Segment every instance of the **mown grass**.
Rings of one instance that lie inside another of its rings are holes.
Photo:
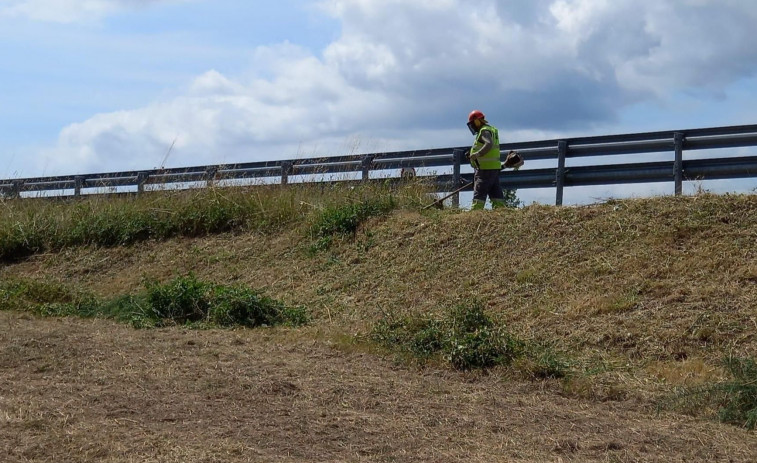
[[[88,318],[100,317],[128,323],[138,328],[178,325],[201,327],[221,327],[298,326],[308,323],[309,315],[305,307],[291,307],[256,290],[242,286],[228,286],[202,281],[191,275],[177,277],[165,284],[146,280],[144,292],[132,295],[124,295],[107,300],[101,300],[91,294],[61,284],[22,280],[0,282],[0,310],[28,311],[37,315],[58,317],[73,316]]]
[[[246,222],[237,219],[227,231],[250,230],[274,236],[279,240],[225,238],[200,243],[210,256],[222,256],[210,264],[187,253],[183,241],[145,245],[152,257],[139,250],[84,250],[42,257],[10,267],[5,274],[17,271],[79,280],[84,285],[134,287],[143,271],[160,276],[175,265],[220,282],[265,281],[288,300],[311,307],[336,331],[351,333],[371,331],[377,307],[395,308],[403,316],[389,316],[372,330],[373,340],[392,352],[419,363],[437,362],[460,370],[511,369],[534,378],[560,378],[567,396],[593,400],[639,400],[649,404],[679,387],[694,385],[714,400],[697,403],[693,394],[673,409],[689,411],[698,416],[710,414],[742,426],[752,426],[749,403],[751,379],[721,382],[720,360],[730,349],[746,358],[754,352],[753,311],[757,294],[756,254],[757,200],[756,195],[673,197],[619,201],[577,208],[534,205],[496,213],[444,214],[390,213],[428,203],[424,195],[413,197],[389,188],[372,191],[356,188],[322,192],[246,191],[240,201],[256,201],[265,205]],[[466,331],[455,319],[454,301],[477,299],[486,301],[486,313],[493,317]],[[64,262],[68,256],[128,257],[134,262],[93,277],[90,261]],[[180,202],[145,208],[151,213],[168,215],[185,201],[203,201],[207,192],[187,192]],[[21,228],[40,227],[41,250],[55,250],[46,234],[58,231],[24,220]],[[51,214],[61,214],[71,206],[88,207],[87,201],[50,207]],[[130,201],[158,201],[148,196],[115,201],[126,208]],[[329,247],[329,252],[318,256],[288,250],[305,248],[316,252]],[[86,296],[71,294],[71,298],[82,297],[81,312],[86,313]],[[683,380],[652,370],[675,371]],[[281,201],[279,207],[268,201],[269,192]],[[200,227],[180,233],[212,233]],[[732,412],[719,412],[728,409],[729,397],[736,399]],[[60,220],[61,235],[69,222]],[[158,234],[138,239],[164,239]],[[233,255],[233,266],[222,261]]]
[[[194,237],[233,231],[250,231],[273,233],[288,228],[302,228],[307,236],[316,241],[317,247],[327,247],[332,236],[350,234],[365,220],[397,208],[415,207],[428,201],[429,188],[421,181],[404,185],[401,189],[392,188],[390,184],[369,184],[353,187],[336,184],[319,186],[301,185],[284,188],[277,186],[261,186],[249,188],[210,188],[193,190],[150,192],[138,196],[118,197],[92,196],[77,200],[24,199],[0,201],[0,261],[15,261],[37,253],[60,250],[67,247],[84,245],[111,246],[127,245],[146,240],[163,240],[179,236]]]

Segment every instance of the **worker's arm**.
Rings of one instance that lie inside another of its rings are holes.
[[[470,153],[471,159],[477,159],[481,154],[486,153],[493,147],[492,134],[490,130],[482,130],[479,138],[483,141],[483,145],[480,149]]]

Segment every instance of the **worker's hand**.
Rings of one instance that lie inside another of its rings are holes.
[[[478,153],[470,153],[469,157],[470,157],[471,160],[475,160],[479,158],[480,156],[480,154]]]

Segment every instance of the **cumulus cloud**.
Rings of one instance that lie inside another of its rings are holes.
[[[67,127],[60,134],[57,147],[47,154],[43,162],[48,168],[58,171],[75,166],[85,170],[146,169],[156,167],[172,140],[176,139],[172,163],[180,165],[203,163],[228,163],[254,159],[278,159],[295,156],[322,156],[342,146],[347,133],[361,130],[361,122],[370,118],[366,113],[369,108],[375,112],[375,124],[379,126],[380,115],[388,112],[388,101],[381,94],[349,87],[335,72],[292,44],[258,50],[258,59],[274,56],[287,66],[281,69],[273,80],[257,78],[241,83],[212,70],[196,78],[180,96],[139,109],[98,115],[84,122]]]
[[[83,20],[96,19],[122,10],[143,7],[161,3],[175,3],[183,0],[8,0],[6,6],[0,6],[0,16],[17,17],[40,21],[64,23],[69,23]]]
[[[417,0],[328,0],[319,3],[321,10],[342,22],[341,35],[317,55],[291,43],[256,48],[251,54],[251,68],[247,74],[233,76],[210,71],[196,78],[179,96],[138,110],[103,114],[63,130],[54,159],[75,159],[78,167],[151,168],[178,133],[179,137],[175,150],[193,161],[206,163],[330,154],[339,141],[362,134],[380,150],[421,148],[465,143],[464,119],[470,109],[481,108],[507,133],[558,133],[614,123],[623,107],[639,101],[661,99],[677,91],[702,91],[715,94],[731,83],[754,76],[757,66],[757,49],[751,46],[752,26],[757,18],[757,3],[734,0],[530,0],[515,1]],[[93,0],[86,2],[69,3],[110,8],[135,6],[150,2]],[[28,0],[23,5],[44,2]]]

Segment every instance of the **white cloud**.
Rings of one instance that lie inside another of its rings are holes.
[[[291,45],[283,45],[272,49],[260,49],[257,54],[263,56],[274,55],[289,65],[280,69],[274,80],[254,79],[243,83],[234,81],[216,71],[210,71],[196,78],[181,96],[155,103],[142,109],[98,115],[82,123],[69,126],[61,132],[57,147],[45,155],[41,163],[54,171],[69,171],[74,165],[81,172],[92,170],[149,169],[157,166],[163,154],[174,138],[178,137],[169,165],[239,162],[253,158],[278,159],[301,155],[321,155],[334,154],[330,150],[340,148],[347,134],[362,128],[352,123],[366,120],[365,112],[368,107],[377,114],[386,114],[388,101],[380,94],[348,87],[336,72]]]
[[[67,23],[100,18],[121,10],[144,7],[161,3],[174,3],[188,0],[7,0],[8,5],[4,6],[0,5],[0,17],[5,16],[17,18],[27,18],[33,20],[49,22]]]
[[[754,75],[757,70],[757,50],[752,45],[752,26],[757,18],[757,3],[733,0],[529,0],[505,2],[480,0],[474,4],[466,0],[331,0],[319,3],[323,11],[342,22],[341,36],[317,55],[291,43],[254,49],[251,68],[245,75],[227,75],[211,70],[199,76],[175,97],[137,110],[102,114],[62,130],[58,146],[43,162],[58,171],[155,167],[175,136],[179,136],[171,161],[175,165],[241,161],[332,154],[357,134],[370,140],[376,151],[456,145],[467,142],[464,119],[470,109],[481,108],[513,139],[513,133],[557,134],[614,122],[624,105],[686,90],[715,92],[734,82]],[[90,0],[68,3],[81,12],[138,6],[152,2]],[[41,5],[46,2],[28,0],[19,6]]]

